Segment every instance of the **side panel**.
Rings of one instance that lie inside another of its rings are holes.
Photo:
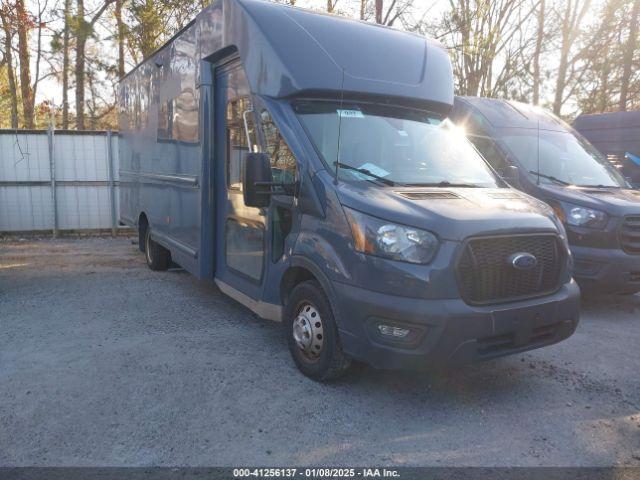
[[[190,272],[200,276],[199,259],[201,246],[202,154],[199,119],[200,93],[196,81],[198,56],[195,25],[192,25],[154,57],[154,61],[145,63],[123,81],[120,88],[120,126],[122,137],[120,148],[120,174],[122,178],[120,218],[124,223],[136,225],[141,214],[146,215],[152,232],[152,237],[171,251],[172,259]]]

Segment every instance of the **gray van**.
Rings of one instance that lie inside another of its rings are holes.
[[[611,112],[596,114],[581,114],[574,120],[572,127],[582,135],[604,155],[607,159],[627,180],[635,189],[640,189],[640,110],[631,111]]]
[[[511,173],[513,168],[520,172],[515,186],[527,193],[549,204],[563,221],[574,258],[574,275],[580,286],[592,293],[613,293],[634,294],[640,291],[640,191],[633,190],[621,173],[581,135],[560,119],[545,110],[517,102],[475,97],[457,97],[450,117],[466,130],[468,137],[497,171]]]
[[[121,220],[138,228],[140,246],[152,270],[165,270],[174,262],[200,278],[213,280],[224,292],[265,319],[280,321],[295,363],[304,374],[321,381],[339,376],[354,359],[382,368],[433,368],[498,357],[555,343],[572,335],[578,322],[579,290],[571,276],[572,262],[563,228],[547,205],[508,187],[446,118],[453,104],[452,67],[447,53],[438,43],[409,33],[256,0],[216,0],[172,40],[125,77],[120,84],[121,166]]]

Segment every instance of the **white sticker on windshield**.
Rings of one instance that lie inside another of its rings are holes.
[[[358,167],[361,169],[365,169],[372,173],[372,174],[376,175],[380,177],[384,177],[390,174],[391,173],[378,166],[374,164],[370,163],[366,163]]]
[[[340,117],[345,118],[364,118],[364,116],[362,112],[358,110],[352,110],[338,109],[337,111]]]
[[[404,137],[408,137],[408,133],[407,132],[403,130],[399,130],[398,133],[399,135]]]

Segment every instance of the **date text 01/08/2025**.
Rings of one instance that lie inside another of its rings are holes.
[[[400,476],[397,470],[382,468],[364,468],[360,469],[348,468],[307,468],[303,469],[291,468],[237,468],[233,470],[233,478],[293,478],[297,477],[308,478],[355,478],[359,477],[366,478],[396,478]]]

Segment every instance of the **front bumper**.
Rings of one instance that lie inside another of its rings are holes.
[[[619,293],[640,290],[640,255],[630,255],[619,249],[611,249],[571,246],[571,250],[574,258],[574,276],[581,286],[588,288],[597,288],[598,292],[607,293]]]
[[[355,359],[366,362],[378,368],[397,369],[439,369],[516,353],[556,343],[568,337],[575,331],[579,317],[579,288],[574,281],[565,285],[555,294],[539,298],[499,305],[477,307],[468,305],[461,299],[427,300],[386,295],[344,284],[338,284],[335,288],[339,312],[338,321],[342,346],[346,354]],[[411,328],[418,332],[415,343],[410,346],[395,344],[379,335],[376,327],[379,323]]]

